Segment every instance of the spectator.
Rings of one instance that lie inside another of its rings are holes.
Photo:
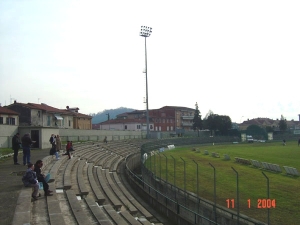
[[[12,148],[14,151],[14,155],[13,159],[14,161],[14,165],[21,165],[18,162],[18,152],[21,146],[20,146],[21,144],[20,139],[20,135],[18,132],[12,139]]]
[[[74,151],[73,144],[71,140],[70,143],[70,151]]]
[[[35,141],[32,141],[30,137],[30,135],[31,134],[27,133],[22,137],[22,138],[21,142],[22,140],[23,154],[23,165],[30,164],[30,147],[32,143],[35,143]]]
[[[58,134],[56,137],[56,150],[59,151],[62,149],[62,148],[61,140]]]
[[[56,156],[56,160],[59,160],[60,159],[56,148],[56,136],[53,134],[52,134],[49,140],[49,142],[52,144],[52,148],[50,150],[50,155],[54,155]]]
[[[69,159],[71,158],[70,152],[71,146],[71,142],[69,141],[67,141],[66,149],[66,153],[63,155],[68,155]]]
[[[42,175],[41,169],[43,165],[43,161],[41,160],[37,160],[37,161],[34,166],[34,170],[36,173],[36,174],[38,181],[43,183],[43,187],[45,195],[46,196],[50,196],[54,195],[50,193],[53,192],[49,190],[49,186],[46,180],[45,179],[46,176],[43,173]]]
[[[39,191],[39,184],[37,179],[36,172],[34,172],[34,165],[32,163],[28,163],[28,169],[27,169],[25,174],[22,178],[22,181],[25,187],[32,187],[33,189],[32,198],[35,200],[37,200],[40,195],[38,191]]]
[[[107,137],[106,135],[103,141],[105,143],[107,143]]]

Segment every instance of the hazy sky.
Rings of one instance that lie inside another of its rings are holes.
[[[281,114],[288,119],[297,119],[300,112],[299,90],[300,80],[300,1],[253,0],[219,1],[161,1],[155,0],[147,1],[115,0],[107,1],[69,0],[49,1],[31,0],[0,0],[0,102],[2,106],[10,104],[14,100],[21,102],[45,103],[58,108],[79,107],[81,113],[96,113],[105,109],[117,108],[121,106],[144,110],[145,80],[144,38],[139,36],[140,25],[151,26],[153,30],[152,34],[147,40],[148,63],[149,109],[159,108],[168,105],[194,108],[197,101],[203,118],[210,109],[217,114],[230,116],[233,122],[237,122],[258,117],[280,118]]]

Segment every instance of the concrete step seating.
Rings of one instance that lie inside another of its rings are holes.
[[[113,224],[142,224],[149,225],[153,221],[157,221],[130,193],[123,184],[117,173],[118,166],[123,163],[124,159],[121,155],[127,155],[132,153],[132,144],[124,143],[127,148],[121,148],[122,142],[119,143],[109,145],[109,150],[103,151],[102,143],[97,146],[97,144],[85,143],[85,145],[74,145],[75,152],[74,157],[69,160],[67,156],[62,156],[60,160],[56,160],[48,156],[43,159],[44,163],[44,173],[50,172],[51,176],[50,190],[54,191],[52,196],[37,200],[38,204],[32,204],[32,207],[46,207],[44,218],[48,218],[48,223],[62,225],[74,223],[80,224],[102,224],[106,225]],[[37,217],[42,216],[35,213],[45,211],[30,208],[29,212],[22,212],[16,209],[14,222],[13,225],[18,224],[33,224],[38,222]],[[24,191],[19,194],[20,204],[30,205],[32,190],[24,188]]]
[[[96,202],[100,205],[102,205],[105,201],[105,197],[104,195],[98,186],[94,177],[93,170],[94,167],[93,164],[90,163],[88,166],[88,176],[89,182],[91,186],[91,187],[96,199]]]
[[[77,180],[78,184],[81,197],[85,196],[89,194],[89,192],[84,180],[83,168],[86,164],[86,161],[84,160],[80,160],[77,168]],[[86,177],[86,174],[85,175]]]
[[[251,161],[247,159],[236,157],[235,156],[235,160],[238,164],[239,163],[246,165],[251,165]]]
[[[118,198],[113,192],[103,172],[101,167],[97,167],[97,172],[98,180],[100,183],[102,189],[105,194],[108,198],[112,205],[115,210],[118,211],[121,209],[122,205],[121,201]]]
[[[138,212],[137,209],[125,195],[119,195],[120,191],[118,184],[117,184],[111,176],[111,172],[108,171],[110,170],[105,170],[105,175],[109,185],[111,189],[117,197],[118,197],[122,204],[122,206],[126,207],[128,211],[132,214],[136,214]]]
[[[125,187],[121,181],[117,173],[113,173],[113,176],[115,181],[123,195],[125,195],[128,200],[133,204],[146,219],[151,220],[153,217],[153,215],[137,201],[129,192]]]
[[[214,152],[212,152],[212,157],[216,158],[220,158],[219,154]]]
[[[113,154],[103,163],[102,168],[103,169],[109,169],[113,164],[113,162],[117,160],[118,158],[119,160],[119,156],[115,154]]]
[[[228,154],[224,154],[224,160],[231,160],[230,156]]]
[[[262,167],[260,162],[256,160],[252,160],[251,158],[251,162],[254,167],[261,168]]]
[[[282,171],[279,165],[275,164],[273,164],[265,162],[261,162],[262,168],[268,170],[275,172],[277,172],[281,173]]]
[[[285,169],[287,175],[298,176],[300,176],[300,175],[296,168],[285,166],[282,167]]]
[[[112,163],[109,169],[110,172],[117,172],[118,165],[125,159],[125,158],[121,156],[113,162]]]

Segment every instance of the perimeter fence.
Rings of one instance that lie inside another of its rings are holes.
[[[232,175],[236,177],[236,186],[231,196],[226,199],[227,203],[227,207],[222,206],[217,204],[217,194],[216,169],[214,165],[209,163],[210,171],[209,175],[212,182],[209,188],[213,190],[213,196],[211,200],[201,198],[199,180],[200,176],[206,177],[201,168],[201,176],[199,170],[199,164],[195,161],[188,161],[180,158],[182,164],[176,163],[174,156],[168,157],[158,150],[171,144],[177,146],[197,145],[211,143],[222,143],[222,144],[235,142],[236,138],[220,137],[208,137],[206,138],[187,138],[169,139],[146,143],[141,148],[141,158],[139,159],[141,164],[141,177],[136,176],[135,178],[143,188],[145,192],[159,203],[160,208],[163,206],[169,210],[168,213],[172,212],[191,224],[224,224],[228,225],[235,224],[242,224],[261,225],[265,223],[249,217],[241,213],[240,207],[242,204],[240,197],[240,186],[239,182],[241,178],[238,171],[231,166]],[[195,175],[193,178],[186,176],[186,170],[193,166],[195,169]],[[270,218],[270,209],[273,203],[268,201],[264,204],[268,204],[266,216],[268,225]],[[182,176],[181,182],[183,186],[179,187],[176,172],[180,166],[180,172]],[[265,179],[268,184],[269,178],[263,173],[261,176]],[[169,168],[168,163],[173,165],[173,171],[168,171]],[[149,157],[148,162],[144,164],[145,160],[145,154]],[[267,184],[266,191],[269,196],[269,187]],[[188,191],[191,186],[194,191]],[[266,195],[266,200],[271,198]]]

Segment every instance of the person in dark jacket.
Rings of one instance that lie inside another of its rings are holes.
[[[28,133],[23,136],[21,142],[22,140],[23,154],[23,165],[25,165],[30,163],[30,147],[32,143],[35,143],[35,141],[32,141],[30,137],[29,133]]]
[[[71,146],[71,142],[69,141],[67,141],[66,149],[66,153],[62,155],[68,155],[69,159],[71,159],[71,153],[70,155]]]
[[[39,184],[37,179],[36,172],[34,172],[34,165],[31,163],[27,164],[28,168],[26,171],[25,175],[22,177],[22,181],[25,187],[32,187],[33,189],[32,198],[35,200],[37,200],[39,196],[40,196],[38,192],[39,190]]]
[[[36,173],[36,174],[38,181],[43,183],[43,187],[45,195],[46,196],[52,196],[51,192],[53,192],[49,190],[49,186],[45,179],[45,175],[43,173],[42,175],[41,169],[43,165],[43,161],[41,160],[37,160],[37,161],[34,166],[34,170]]]
[[[12,149],[14,150],[14,154],[13,158],[14,162],[14,165],[21,165],[18,162],[18,150],[19,152],[21,142],[20,141],[20,135],[18,132],[12,139]]]

